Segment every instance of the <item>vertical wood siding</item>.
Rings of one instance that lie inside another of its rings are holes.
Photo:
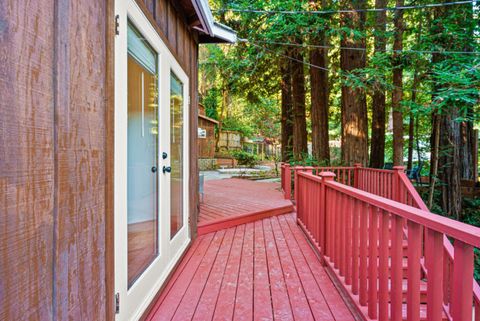
[[[55,221],[55,236],[56,240],[54,269],[56,294],[55,298],[56,314],[59,320],[75,319],[88,320],[102,320],[105,315],[105,147],[105,74],[106,60],[105,31],[105,2],[85,0],[76,1],[64,0],[57,0],[56,75],[56,168],[57,174],[56,185],[57,199]]]
[[[113,64],[112,41],[106,40],[112,36],[113,0],[95,1],[42,0],[32,1],[7,0],[0,5],[0,320],[97,320],[112,319],[113,273],[113,252],[113,178],[113,160],[107,152],[113,154],[113,127],[108,121],[113,121],[113,79],[109,79]],[[196,230],[198,181],[196,156],[197,116],[197,80],[198,35],[185,24],[185,19],[168,0],[138,1],[151,20],[157,26],[157,30],[190,78],[190,210],[192,231]]]
[[[104,320],[106,314],[105,249],[105,101],[106,54],[105,37],[105,1],[87,1],[50,0],[24,1],[10,0],[0,5],[0,303],[0,320]]]
[[[32,2],[11,0],[2,2],[0,6],[0,320],[49,320],[52,316],[52,288],[54,189],[54,116],[52,66],[54,26],[54,0],[42,0],[35,4],[36,10],[31,10]]]

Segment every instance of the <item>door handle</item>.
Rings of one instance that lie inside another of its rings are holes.
[[[155,166],[154,165],[151,169],[152,173],[156,173],[157,171],[157,167]]]
[[[171,171],[171,167],[169,166],[163,166],[163,172],[164,174],[168,172],[169,174]]]

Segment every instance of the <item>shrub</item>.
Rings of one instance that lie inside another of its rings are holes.
[[[245,151],[232,151],[232,156],[237,160],[239,165],[244,165],[248,167],[253,167],[258,164],[259,161],[256,155],[250,153]]]

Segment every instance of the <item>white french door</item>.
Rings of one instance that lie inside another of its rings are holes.
[[[188,175],[189,163],[188,152],[188,102],[189,84],[187,76],[137,5],[134,0],[117,0],[115,6],[119,22],[118,34],[115,40],[115,176],[115,287],[119,303],[118,320],[135,320],[140,317],[159,289],[189,243],[188,207]]]

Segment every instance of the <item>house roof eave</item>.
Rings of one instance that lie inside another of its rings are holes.
[[[200,39],[200,43],[236,43],[237,39],[236,32],[232,29],[222,24],[215,22],[209,6],[207,0],[192,0],[192,3],[199,18],[202,27],[194,27],[198,30],[205,34]]]

